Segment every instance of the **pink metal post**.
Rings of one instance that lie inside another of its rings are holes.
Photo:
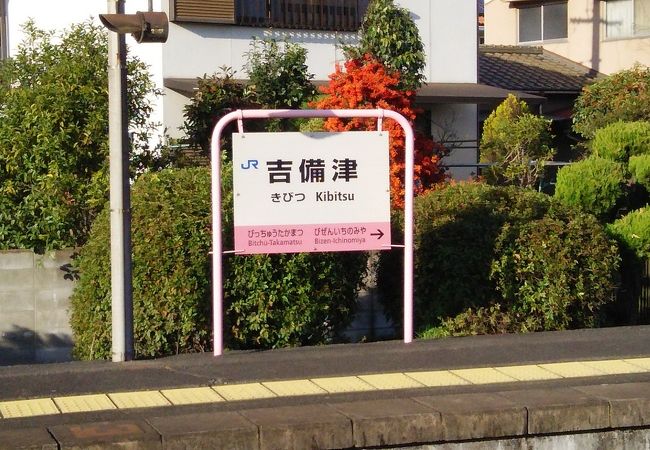
[[[221,195],[221,156],[220,142],[223,131],[228,124],[235,120],[241,121],[245,119],[297,118],[327,118],[331,117],[346,118],[377,118],[380,122],[384,118],[392,118],[405,130],[405,212],[404,237],[404,343],[412,343],[413,335],[413,177],[414,155],[414,135],[412,127],[406,118],[394,111],[379,109],[357,109],[355,110],[240,110],[229,113],[219,120],[212,133],[211,148],[211,176],[213,251],[212,257],[213,273],[213,317],[214,357],[223,354],[223,272],[221,259],[223,252],[222,244]]]

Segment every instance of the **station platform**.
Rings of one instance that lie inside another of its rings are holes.
[[[186,354],[166,358],[116,363],[101,361],[0,367],[0,449],[44,448],[184,448],[191,449],[416,448],[420,449],[549,448],[641,448],[650,441],[650,326],[639,326],[524,334],[421,340],[407,344],[397,341],[258,351],[233,351],[216,358],[210,354]]]

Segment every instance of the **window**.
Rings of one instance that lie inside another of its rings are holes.
[[[650,0],[608,0],[606,3],[605,29],[607,38],[630,37],[644,35],[650,35]]]
[[[358,30],[370,0],[171,0],[172,20],[178,22],[198,22],[229,23],[246,26],[256,26],[301,29],[348,31],[354,31]]]
[[[566,38],[568,34],[567,5],[567,1],[562,2],[550,3],[544,3],[539,5],[523,6],[519,8],[519,42],[530,42]]]

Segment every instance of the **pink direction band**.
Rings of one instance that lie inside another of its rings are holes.
[[[390,223],[355,223],[287,225],[252,226],[243,226],[235,227],[235,253],[240,254],[318,252],[360,251],[385,249],[391,243]]]

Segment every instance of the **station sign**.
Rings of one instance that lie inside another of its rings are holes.
[[[325,132],[311,133],[286,132],[280,133],[233,133],[233,177],[235,252],[239,254],[348,251],[387,249],[391,243],[388,133],[355,131],[336,133]]]

